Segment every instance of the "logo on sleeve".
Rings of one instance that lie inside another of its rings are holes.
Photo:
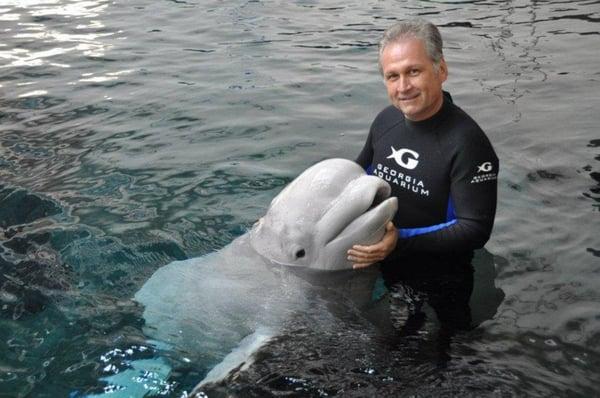
[[[471,184],[484,182],[497,179],[497,173],[493,171],[493,163],[488,161],[481,164],[477,166],[477,171],[475,176],[471,179]]]
[[[493,166],[491,162],[484,162],[484,163],[478,166],[478,173],[485,172],[489,172],[492,170]]]
[[[391,147],[392,153],[386,159],[394,159],[398,165],[404,168],[411,170],[416,168],[419,162],[418,163],[419,154],[412,150],[404,148],[397,150],[393,146]]]

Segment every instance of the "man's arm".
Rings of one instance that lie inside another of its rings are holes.
[[[453,204],[454,220],[445,224],[440,228],[428,232],[411,234],[408,230],[399,230],[399,241],[396,250],[406,253],[426,252],[431,253],[460,253],[483,247],[490,237],[494,221],[497,201],[497,178],[499,166],[499,161],[489,141],[483,132],[479,129],[467,133],[454,160],[451,172],[450,198]]]

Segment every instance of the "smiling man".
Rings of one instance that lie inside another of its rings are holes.
[[[348,257],[358,269],[383,260],[383,270],[398,267],[412,259],[427,259],[429,263],[444,263],[458,259],[470,261],[474,250],[484,246],[491,234],[496,210],[498,159],[487,137],[474,120],[452,102],[450,95],[441,89],[448,76],[448,69],[443,56],[441,35],[435,25],[423,20],[396,23],[384,33],[379,45],[379,67],[392,105],[383,110],[373,122],[366,142],[357,160],[367,171],[387,181],[392,186],[392,194],[398,198],[399,208],[393,223],[388,224],[386,234],[381,242],[371,246],[354,246],[348,253]]]

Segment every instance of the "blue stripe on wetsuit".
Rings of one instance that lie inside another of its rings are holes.
[[[410,228],[404,228],[398,229],[398,234],[400,238],[407,238],[432,232],[437,231],[452,225],[456,223],[457,221],[454,209],[452,198],[449,198],[446,217],[446,222],[426,227]],[[369,165],[366,169],[366,174],[372,175],[374,170],[373,165]]]
[[[443,223],[426,227],[398,229],[398,234],[400,238],[407,238],[432,232],[440,230],[457,223],[456,214],[455,216],[454,205],[452,199],[453,198],[449,198],[446,219],[447,221]]]

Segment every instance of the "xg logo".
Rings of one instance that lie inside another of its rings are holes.
[[[484,163],[478,166],[478,173],[485,172],[489,172],[492,170],[493,166],[491,162],[484,162]]]
[[[412,150],[403,148],[397,151],[391,146],[392,154],[386,158],[388,159],[393,158],[397,164],[404,168],[412,170],[417,167],[418,163],[419,154]]]

